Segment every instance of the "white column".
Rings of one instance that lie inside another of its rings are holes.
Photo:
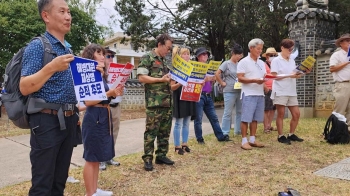
[[[133,70],[129,78],[132,79],[136,78],[136,72],[137,71]],[[135,67],[134,62],[134,57],[132,56],[130,60],[130,63],[134,65]]]

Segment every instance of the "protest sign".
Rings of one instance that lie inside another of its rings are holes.
[[[187,83],[188,79],[191,74],[193,68],[192,64],[188,62],[183,59],[177,54],[176,54],[173,59],[172,62],[172,69],[170,70],[171,78],[172,79],[185,86]]]
[[[190,62],[193,66],[193,70],[188,80],[187,85],[183,86],[182,91],[180,96],[180,100],[197,102],[200,100],[201,92],[203,87],[204,81],[204,77],[205,79],[209,66],[209,64],[194,61],[190,61]]]
[[[314,65],[316,61],[317,60],[312,57],[313,56],[308,56],[301,64],[297,65],[297,66],[295,70],[297,73],[301,73],[304,74],[308,71],[312,71],[311,70]]]
[[[220,66],[222,62],[220,61],[215,61],[211,60],[209,63],[209,67],[207,73],[208,76],[215,76],[215,72],[219,69],[219,65]]]
[[[113,84],[116,80],[120,73],[121,73],[125,66],[125,64],[114,63],[110,63],[108,71],[108,75],[107,80],[108,84]]]
[[[107,98],[101,73],[96,69],[97,62],[92,60],[79,57],[75,56],[73,61],[70,63],[70,67],[73,79],[76,96],[77,100],[83,101],[88,100],[107,100]]]
[[[110,89],[116,88],[120,85],[124,85],[132,72],[132,71],[134,67],[135,66],[130,63],[127,63],[123,69],[117,77],[112,84],[110,88],[112,88]]]

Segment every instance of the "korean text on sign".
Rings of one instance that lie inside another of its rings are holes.
[[[104,85],[102,79],[101,73],[98,71],[96,69],[97,62],[92,60],[79,57],[74,57],[74,60],[70,63],[70,67],[74,83],[75,92],[77,100],[83,101],[88,100],[106,100],[107,98],[105,91]]]

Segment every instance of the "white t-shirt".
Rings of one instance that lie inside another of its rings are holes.
[[[349,58],[347,56],[347,52],[342,49],[341,50],[334,52],[331,56],[329,61],[330,65],[330,67],[333,66],[335,66],[342,63],[349,62]],[[336,72],[332,72],[333,78],[335,82],[339,82],[346,81],[350,80],[350,64],[348,64],[340,70]]]
[[[285,79],[278,80],[274,80],[272,87],[272,94],[271,99],[273,99],[275,94],[277,95],[275,96],[297,96],[296,87],[296,78],[283,78]],[[271,73],[276,71],[277,75],[282,74],[292,74],[296,68],[296,65],[294,59],[285,60],[282,56],[277,56],[271,63]]]
[[[237,74],[242,73],[244,73],[244,77],[248,78],[249,79],[263,79],[266,73],[265,65],[263,61],[259,59],[256,61],[251,58],[249,54],[248,56],[244,58],[240,61],[239,62],[237,66]],[[250,83],[242,83],[242,89],[241,93],[244,93],[245,96],[257,95],[261,95],[264,96],[264,84]]]

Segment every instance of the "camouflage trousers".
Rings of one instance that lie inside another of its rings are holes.
[[[149,160],[153,160],[154,144],[155,139],[157,138],[157,149],[155,153],[157,157],[161,157],[166,156],[169,148],[169,136],[171,131],[172,121],[172,108],[154,108],[150,109],[146,109],[146,129],[144,135],[144,154],[142,157],[143,161]]]

